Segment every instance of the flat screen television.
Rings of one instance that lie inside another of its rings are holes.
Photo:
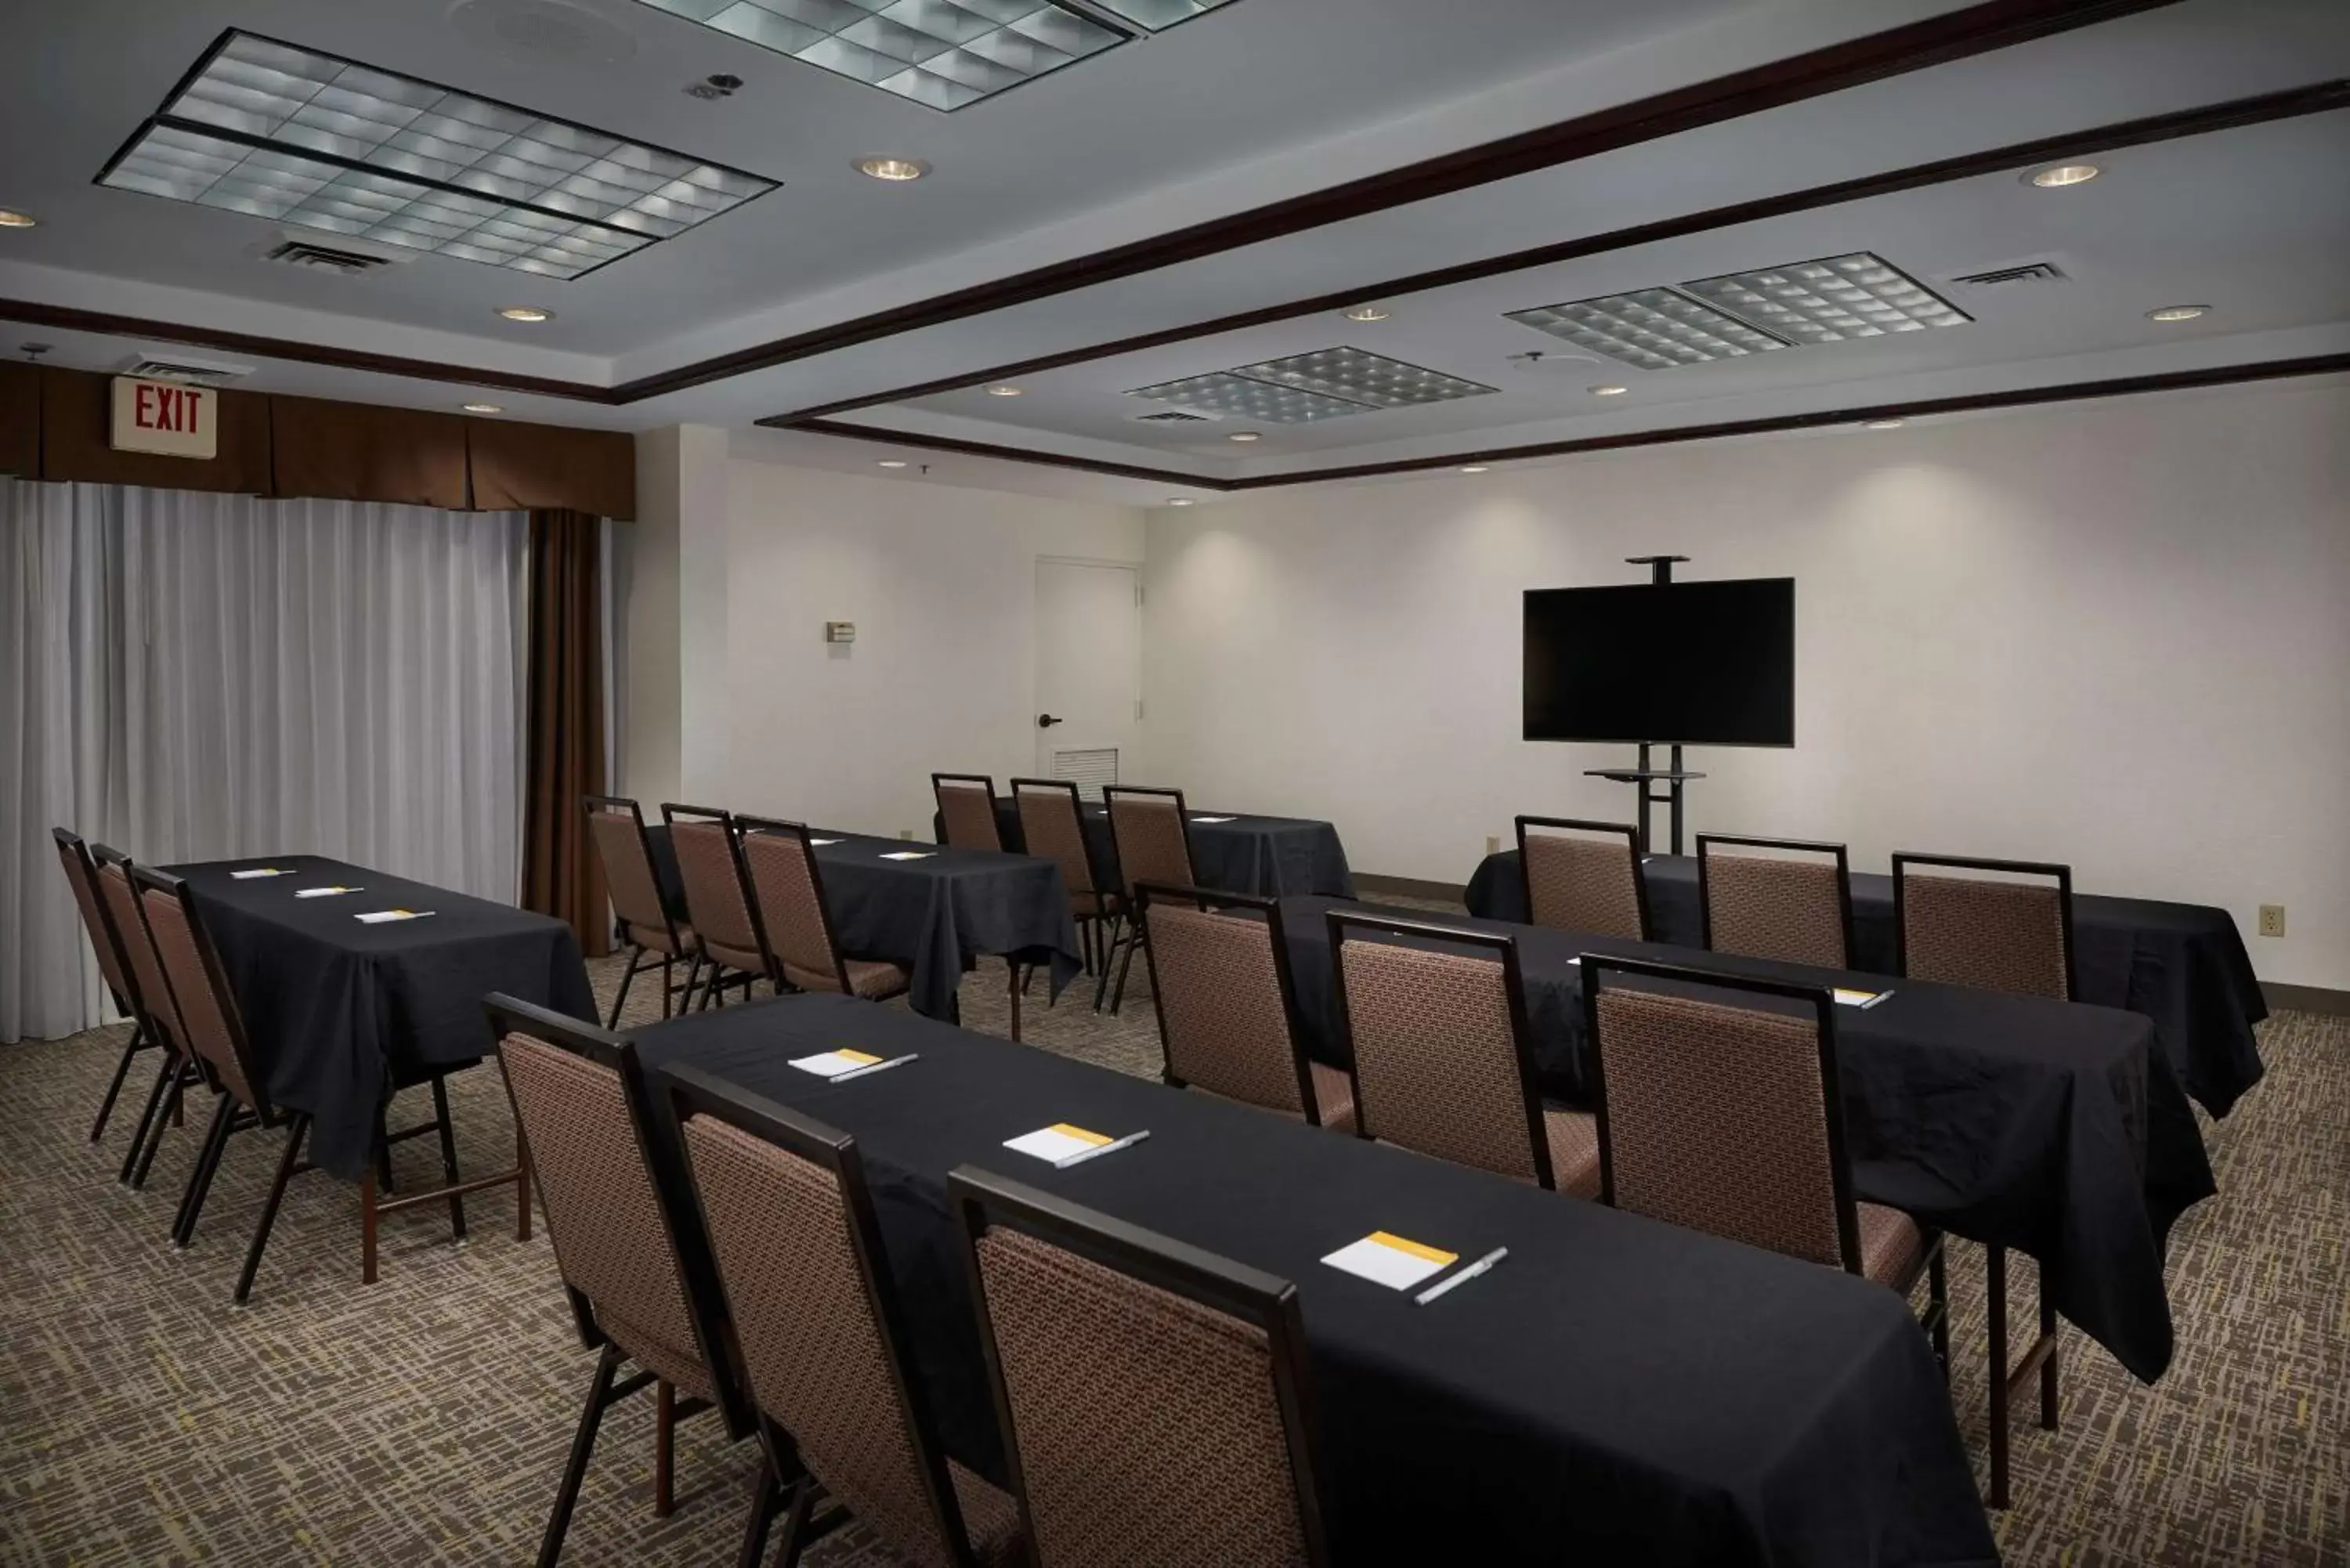
[[[1523,737],[1532,740],[1792,747],[1794,743],[1794,580],[1783,577],[1529,590],[1523,594]]]

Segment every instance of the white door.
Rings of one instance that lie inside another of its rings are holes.
[[[1141,720],[1141,592],[1139,567],[1129,564],[1038,558],[1036,577],[1035,713],[1036,771],[1040,776],[1076,779],[1087,798],[1098,799],[1101,784],[1120,782],[1119,761],[1128,761],[1127,782],[1133,782],[1131,763]]]

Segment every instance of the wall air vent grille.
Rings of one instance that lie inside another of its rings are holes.
[[[272,263],[337,273],[346,275],[362,275],[390,265],[387,258],[356,251],[347,250],[300,240],[290,240],[264,252],[264,259]]]
[[[1134,422],[1170,423],[1212,422],[1215,415],[1175,410],[1143,413],[1134,417]]]
[[[1955,276],[1950,280],[1953,284],[1970,287],[1986,288],[2022,283],[2066,282],[2066,275],[2054,263],[2039,261]]]
[[[244,379],[252,372],[249,367],[172,360],[142,357],[118,373],[133,378],[165,380],[206,387],[225,386]]]

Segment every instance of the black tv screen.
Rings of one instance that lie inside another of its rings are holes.
[[[1794,581],[1785,577],[1532,590],[1524,592],[1523,736],[1527,740],[1776,746],[1794,745]]]

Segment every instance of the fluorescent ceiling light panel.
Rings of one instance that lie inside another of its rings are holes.
[[[1415,406],[1491,393],[1496,389],[1349,347],[1340,347],[1239,368],[1232,374],[1382,408]]]
[[[1772,268],[1732,274],[1680,285],[1685,293],[1741,317],[1797,345],[1828,343],[1970,323],[1971,318],[1876,254],[1865,252]]]
[[[706,221],[775,187],[776,182],[422,81],[232,31],[99,177],[99,183],[560,278],[571,278]]]
[[[1093,0],[1099,7],[1136,25],[1156,31],[1227,4],[1230,0]]]
[[[1127,395],[1273,423],[1305,423],[1373,410],[1372,405],[1294,387],[1274,384],[1231,372],[1214,372],[1131,390]]]
[[[1737,318],[1662,286],[1586,300],[1506,313],[1508,317],[1588,350],[1644,369],[1659,370],[1780,349],[1787,343]]]
[[[646,5],[941,110],[957,109],[1125,41],[1127,35],[1051,0],[637,0]]]

